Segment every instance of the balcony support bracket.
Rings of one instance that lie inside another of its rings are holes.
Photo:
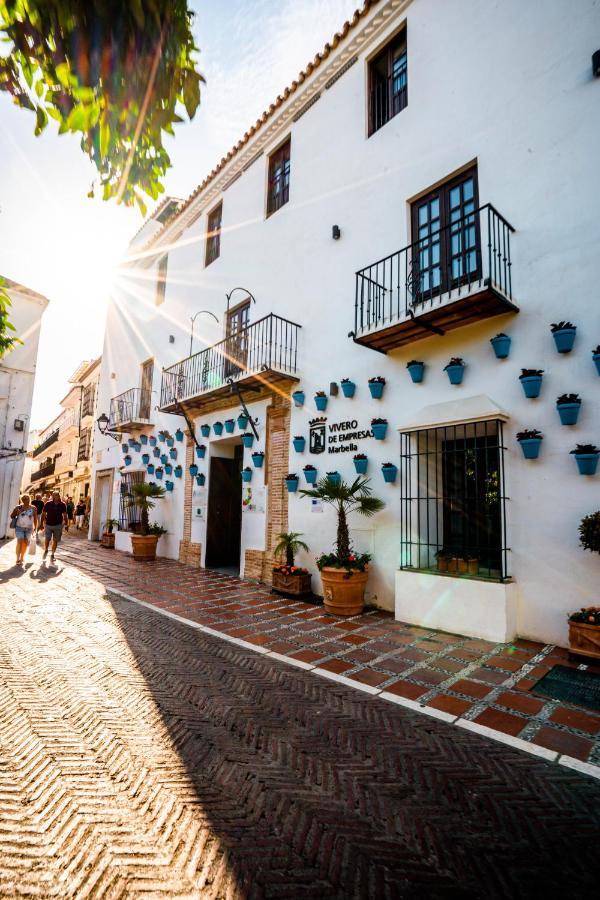
[[[416,317],[413,310],[408,310],[408,314],[411,319],[417,324],[422,327],[426,330],[434,334],[441,336],[445,336],[445,331],[437,326],[436,326],[425,320],[419,316]]]
[[[185,420],[189,434],[193,441],[196,447],[199,448],[200,446],[195,433],[193,424],[189,417],[184,408],[179,401],[180,400],[175,399],[175,404],[178,411],[177,414],[181,415]]]
[[[361,346],[365,346],[361,341],[357,340],[356,335],[354,331],[350,331],[348,334],[348,337],[352,338],[353,342]],[[387,351],[374,346],[369,348],[375,350],[383,355],[387,355]]]
[[[237,382],[234,382],[232,378],[228,378],[227,380],[231,388],[232,393],[236,394],[237,397],[244,413],[247,417],[257,442],[259,438],[255,423],[247,408],[246,404],[243,398],[240,386]],[[252,386],[248,386],[244,389],[251,392],[257,392],[261,389]]]

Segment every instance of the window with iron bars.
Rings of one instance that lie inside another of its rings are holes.
[[[401,503],[401,555],[400,568],[467,577],[475,577],[503,581],[510,577],[508,559],[504,465],[503,424],[499,419],[480,422],[451,425],[401,434],[400,479]]]
[[[269,157],[268,195],[267,200],[267,215],[270,215],[282,207],[289,199],[290,167],[291,141],[288,137],[286,142]]]
[[[91,429],[88,428],[81,432],[79,440],[77,458],[77,462],[88,460],[90,456],[91,444]]]
[[[90,384],[84,388],[82,400],[82,409],[81,413],[82,417],[93,414],[95,390],[95,384]]]
[[[222,217],[222,203],[221,203],[208,215],[205,260],[205,266],[208,266],[220,256],[220,241]]]
[[[119,520],[119,530],[137,533],[140,529],[141,525],[139,513],[135,506],[131,503],[133,496],[131,489],[134,484],[144,482],[145,478],[145,472],[126,472],[122,474],[120,489]]]
[[[408,102],[407,83],[407,55],[406,32],[402,31],[391,40],[369,63],[369,136],[378,130],[406,107]]]

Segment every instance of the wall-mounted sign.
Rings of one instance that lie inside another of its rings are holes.
[[[327,453],[331,454],[343,452],[356,452],[359,448],[357,442],[366,439],[374,437],[371,428],[361,428],[357,420],[327,423],[327,417],[318,417],[309,422],[309,453],[314,454]]]

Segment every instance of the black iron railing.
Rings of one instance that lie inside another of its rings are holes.
[[[52,432],[51,432],[45,440],[36,447],[34,449],[32,452],[32,457],[36,457],[40,454],[46,449],[58,440],[59,434],[59,428],[57,428]]]
[[[232,381],[238,381],[248,375],[268,370],[272,370],[293,374],[297,372],[297,350],[299,325],[274,314],[270,314],[212,346],[191,356],[164,370],[162,378],[160,406],[166,407],[178,400],[183,400],[216,390]]]
[[[111,399],[110,406],[110,428],[131,423],[149,421],[151,414],[151,391],[147,389],[132,388]]]
[[[355,314],[355,334],[384,327],[424,313],[436,307],[487,286],[494,288],[510,301],[512,297],[510,235],[515,229],[489,203],[474,211],[356,273]]]
[[[48,476],[53,474],[55,470],[55,460],[53,459],[48,461],[47,461],[37,470],[33,472],[30,477],[31,482],[42,479]]]
[[[91,447],[91,429],[88,428],[81,433],[79,440],[78,449],[77,462],[85,461],[89,459]]]

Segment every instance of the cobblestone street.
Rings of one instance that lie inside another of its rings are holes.
[[[68,539],[54,569],[34,559],[22,572],[13,568],[13,544],[0,549],[2,639],[0,643],[0,897],[282,897],[496,897],[583,896],[595,890],[600,782],[580,773],[414,711],[191,628],[156,611],[105,593],[112,586],[125,592],[130,559]],[[189,580],[202,576],[173,563],[143,568],[143,600],[166,587],[160,571],[170,570]],[[248,586],[256,601],[265,604],[263,590]]]

